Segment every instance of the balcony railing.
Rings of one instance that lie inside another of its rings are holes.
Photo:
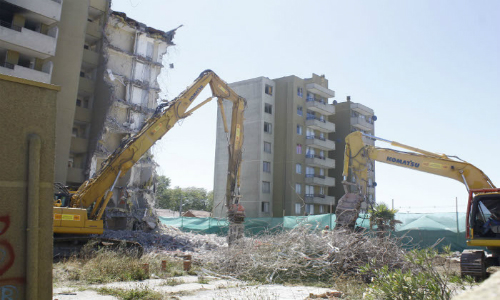
[[[327,158],[324,156],[322,156],[314,154],[306,154],[306,156],[305,154],[306,158],[316,158],[324,160]]]
[[[313,97],[309,96],[306,98],[306,102],[310,102],[315,101],[322,104],[329,104],[323,99],[317,99]]]
[[[326,138],[321,136],[315,135],[309,135],[305,137],[307,138],[305,139],[317,139],[322,141],[326,141]]]
[[[325,118],[319,118],[313,115],[307,115],[306,121],[307,120],[316,120],[321,122],[326,123],[326,122]]]
[[[0,64],[0,66],[10,69],[12,69],[13,70],[15,66],[14,64],[7,62],[3,62],[5,63]]]
[[[1,20],[0,21],[0,26],[4,27],[20,32],[22,31],[22,27],[20,26],[15,25],[9,22],[8,22]]]

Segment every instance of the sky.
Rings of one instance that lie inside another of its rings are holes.
[[[304,78],[324,74],[336,96],[332,99],[342,103],[349,94],[352,101],[371,107],[378,119],[375,123],[375,135],[380,137],[434,152],[457,156],[481,169],[499,186],[500,180],[500,2],[493,0],[465,1],[461,0],[375,1],[302,1],[286,0],[220,1],[112,0],[112,10],[124,12],[130,17],[149,26],[166,31],[182,26],[178,29],[174,39],[176,46],[170,47],[163,59],[164,69],[158,79],[162,92],[162,99],[172,100],[189,85],[204,69],[211,69],[228,83],[263,76],[271,79],[292,75]],[[213,188],[217,104],[214,100],[177,125],[154,147],[153,152],[159,165],[158,172],[170,178],[172,186]],[[401,212],[449,212],[466,210],[467,193],[464,185],[457,181],[376,162],[376,201],[391,204]],[[383,142],[377,142],[376,146],[387,147]],[[197,99],[206,99],[208,91]]]

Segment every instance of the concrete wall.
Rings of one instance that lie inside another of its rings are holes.
[[[80,80],[79,74],[81,69],[89,5],[88,1],[64,1],[63,4],[60,23],[60,28],[56,55],[53,59],[54,69],[52,76],[52,83],[61,86],[61,91],[58,95],[57,104],[56,152],[55,179],[56,182],[66,183],[68,171],[68,157],[70,152],[70,148],[78,88]]]
[[[0,283],[1,299],[52,299],[52,208],[54,173],[55,134],[56,114],[56,99],[57,87],[32,81],[0,75],[0,89],[1,93],[0,110],[0,137],[2,141],[0,148],[2,155],[0,162],[0,192],[1,196],[0,201]]]
[[[247,80],[230,84],[231,88],[239,95],[247,99],[247,107],[244,114],[244,137],[241,173],[241,183],[240,192],[242,196],[241,204],[245,207],[247,217],[268,217],[272,216],[273,183],[272,176],[273,153],[264,153],[263,148],[264,141],[269,142],[274,146],[274,133],[268,134],[263,131],[264,122],[271,123],[274,128],[274,96],[265,94],[265,85],[275,86],[274,82],[264,76],[253,79]],[[214,171],[214,217],[225,217],[225,196],[227,179],[228,157],[228,145],[220,111],[218,109],[217,118],[216,153]],[[225,101],[224,105],[227,124],[230,127],[232,106],[231,102]],[[262,193],[262,181],[271,182],[271,193]],[[263,161],[271,162],[271,173],[263,172]],[[265,103],[271,104],[273,108],[273,114],[264,113]],[[269,202],[269,212],[262,212],[262,202]]]

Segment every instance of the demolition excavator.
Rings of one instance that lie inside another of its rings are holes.
[[[490,256],[483,250],[466,249],[461,256],[461,274],[481,278],[486,277],[487,266],[500,265],[500,191],[482,171],[473,165],[454,156],[439,154],[412,147],[359,132],[353,132],[347,136],[344,156],[343,183],[346,193],[339,201],[336,211],[338,227],[347,227],[354,228],[362,202],[366,202],[367,188],[377,185],[368,181],[368,174],[373,169],[375,161],[446,177],[459,181],[465,185],[468,193],[468,200],[466,218],[466,242],[468,246],[477,247],[485,247],[491,252]],[[364,142],[370,140],[378,140],[412,152],[375,147]]]
[[[113,190],[119,178],[125,175],[139,159],[179,121],[189,116],[202,106],[216,98],[220,109],[225,131],[228,136],[228,169],[225,204],[230,225],[230,233],[229,240],[236,239],[243,235],[244,209],[240,202],[240,169],[242,157],[244,111],[246,107],[246,100],[236,93],[211,70],[206,70],[186,89],[177,98],[159,105],[154,113],[143,125],[139,132],[122,143],[103,163],[101,168],[95,176],[86,181],[75,191],[71,192],[60,187],[55,197],[53,210],[54,254],[61,256],[69,252],[75,252],[90,240],[90,235],[99,235],[104,233],[103,214],[113,194]],[[207,85],[211,88],[212,96],[188,110],[193,101]],[[232,111],[230,128],[228,129],[224,107],[224,99],[232,103]],[[97,239],[98,242],[106,246],[114,246],[123,245],[124,241],[108,239]],[[142,253],[142,248],[139,244],[132,242],[125,242],[127,247],[136,248]]]

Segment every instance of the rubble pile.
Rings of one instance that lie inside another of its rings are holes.
[[[355,233],[339,230],[320,233],[305,227],[296,227],[293,231],[270,234],[266,234],[253,238],[247,238],[240,240],[232,248],[220,247],[196,257],[204,268],[219,275],[230,276],[238,279],[272,283],[318,281],[329,281],[336,277],[344,275],[358,275],[361,268],[370,262],[375,268],[387,265],[389,269],[399,269],[406,270],[411,267],[404,258],[405,253],[400,246],[400,240],[390,237],[377,237],[362,233]]]
[[[116,239],[139,242],[144,248],[145,252],[164,251],[178,251],[188,253],[194,253],[201,254],[223,247],[227,247],[226,238],[212,234],[199,234],[187,232],[183,232],[176,228],[159,225],[155,231],[150,232],[121,230],[115,231],[111,230],[107,230],[101,237],[105,238]]]

